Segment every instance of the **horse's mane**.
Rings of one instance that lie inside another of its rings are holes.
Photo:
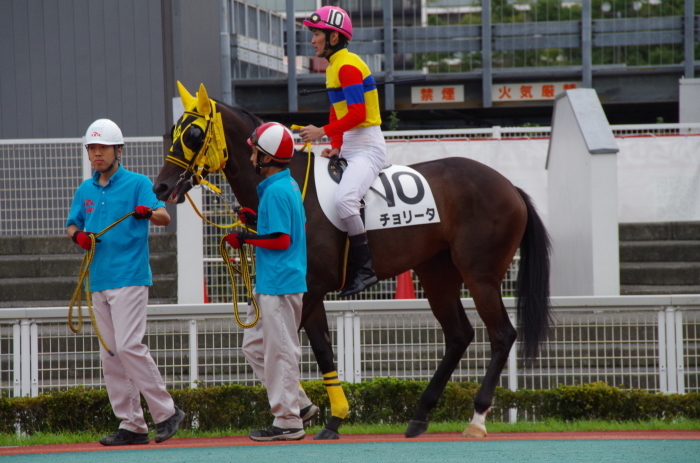
[[[254,127],[257,127],[263,123],[262,119],[243,108],[227,104],[216,99],[217,105],[222,106],[235,113],[242,117],[245,117],[251,121]]]

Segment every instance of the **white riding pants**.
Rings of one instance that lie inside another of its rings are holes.
[[[352,216],[360,214],[360,201],[367,192],[378,175],[385,163],[386,155],[386,145],[380,126],[372,126],[352,129],[343,134],[343,142],[340,153],[340,157],[346,159],[348,164],[335,195],[335,202],[338,213],[340,219],[345,219]]]
[[[311,404],[299,384],[299,366],[301,355],[298,333],[298,329],[301,321],[303,293],[280,295],[268,295],[257,293],[255,295],[260,312],[259,322],[253,327],[244,330],[242,349],[245,356],[258,378],[266,388],[272,413],[275,417],[273,425],[282,428],[304,428],[300,415],[300,402],[305,406]],[[246,320],[253,320],[255,316],[254,306],[249,305]]]
[[[116,354],[112,357],[101,345],[100,354],[107,391],[114,413],[121,421],[120,428],[139,433],[147,433],[148,429],[141,405],[140,393],[144,396],[155,423],[159,423],[171,417],[175,412],[174,403],[165,386],[164,382],[147,346],[142,342],[146,331],[146,311],[148,299],[148,286],[130,286],[91,293],[96,320],[105,343]]]

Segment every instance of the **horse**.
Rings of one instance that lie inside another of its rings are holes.
[[[428,429],[429,416],[475,334],[460,299],[462,284],[466,285],[489,336],[491,358],[474,402],[474,417],[462,435],[466,437],[486,437],[485,418],[492,404],[495,389],[516,337],[522,335],[521,356],[528,363],[537,358],[539,347],[546,339],[551,318],[549,283],[551,245],[547,231],[529,196],[492,168],[468,158],[451,157],[409,166],[423,175],[431,186],[441,222],[368,231],[374,271],[381,281],[412,269],[423,287],[432,312],[441,326],[445,340],[444,355],[421,397],[405,432],[406,437],[416,437]],[[262,120],[244,109],[208,99],[203,84],[195,99],[182,86],[180,91],[186,111],[175,126],[171,151],[152,188],[160,200],[181,204],[193,183],[192,152],[205,152],[204,142],[213,126],[205,123],[215,111],[219,111],[229,159],[222,163],[223,173],[241,206],[257,209],[258,201],[256,187],[261,180],[250,161],[251,149],[245,141]],[[343,283],[347,234],[332,225],[321,209],[317,198],[325,192],[318,191],[311,177],[304,203],[307,218],[308,292],[304,294],[301,326],[305,331],[324,379],[332,378],[336,370],[324,304],[326,294],[338,290]],[[516,284],[518,331],[512,326],[502,300],[501,283],[518,248],[520,252],[520,266]],[[346,398],[329,393],[332,413],[325,426],[313,439],[339,439],[339,428],[348,411]],[[291,176],[303,186],[308,162],[314,163],[313,156],[297,149],[289,166]]]

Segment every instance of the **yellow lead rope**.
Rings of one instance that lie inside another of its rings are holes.
[[[76,334],[80,332],[83,326],[82,301],[82,292],[85,291],[86,298],[86,302],[91,322],[99,341],[102,346],[112,357],[116,354],[107,346],[102,336],[95,318],[90,291],[89,268],[93,260],[96,247],[96,239],[98,238],[127,218],[135,213],[132,211],[122,217],[99,233],[89,235],[91,240],[91,248],[85,252],[79,273],[78,283],[74,291],[69,305],[68,318],[69,328]],[[73,323],[73,310],[77,303],[78,313],[78,321],[77,325]]]

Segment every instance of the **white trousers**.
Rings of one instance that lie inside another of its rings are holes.
[[[311,403],[299,385],[299,364],[301,357],[298,330],[301,321],[303,293],[280,295],[268,295],[255,293],[260,311],[260,320],[255,326],[244,330],[242,349],[245,356],[258,378],[266,388],[272,413],[275,417],[273,425],[282,428],[302,428],[303,424],[299,414],[300,408]],[[254,306],[248,308],[248,320],[253,320],[255,315]]]
[[[174,404],[147,346],[142,342],[146,329],[146,311],[148,299],[148,286],[130,286],[91,293],[97,323],[106,345],[116,354],[112,357],[101,345],[100,354],[108,395],[115,415],[121,420],[120,428],[139,433],[147,433],[148,429],[141,405],[140,393],[144,396],[155,423],[163,422],[175,413]]]
[[[343,134],[343,143],[341,148],[340,157],[346,159],[348,164],[335,195],[335,202],[339,217],[343,219],[360,214],[360,202],[369,189],[384,165],[386,157],[386,145],[380,126],[372,126],[352,129]]]

